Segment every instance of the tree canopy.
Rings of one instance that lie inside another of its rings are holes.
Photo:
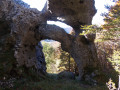
[[[104,17],[105,25],[104,23],[103,28],[105,31],[104,35],[105,35],[107,39],[114,39],[112,38],[116,39],[114,38],[120,36],[120,31],[119,33],[120,29],[120,0],[118,0],[115,4],[114,6],[106,6],[106,8],[110,11],[108,13],[104,13],[103,15],[105,18]]]

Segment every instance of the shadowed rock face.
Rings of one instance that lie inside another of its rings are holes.
[[[71,55],[74,59],[77,64],[79,71],[79,79],[81,79],[83,74],[84,68],[89,65],[95,67],[96,65],[97,59],[98,61],[97,56],[96,49],[94,43],[95,35],[87,35],[86,37],[81,35],[81,36],[78,34],[82,32],[81,28],[80,30],[81,25],[90,25],[92,21],[93,16],[95,15],[96,11],[94,4],[95,3],[94,0],[60,0],[62,1],[56,0],[48,0],[48,8],[51,12],[51,17],[53,20],[57,20],[58,17],[64,19],[63,21],[61,20],[59,20],[71,26],[75,31],[76,36],[67,36],[71,39],[63,39],[68,43],[66,44],[63,40],[61,44],[62,49],[70,53]],[[93,62],[95,63],[92,63]]]
[[[9,31],[9,35],[10,39],[6,39],[3,43],[7,41],[8,42],[12,45],[10,52],[12,48],[12,50],[13,54],[11,55],[17,63],[15,63],[17,67],[22,66],[31,67],[35,67],[39,72],[39,68],[41,72],[41,66],[44,72],[46,69],[45,62],[43,58],[44,63],[43,61],[42,63],[37,56],[36,51],[38,52],[42,52],[42,51],[39,47],[39,50],[37,45],[40,40],[48,39],[52,39],[60,42],[61,44],[62,49],[70,53],[73,58],[74,58],[76,63],[77,63],[79,71],[79,75],[80,79],[81,79],[84,73],[83,71],[84,67],[90,64],[90,65],[93,64],[89,62],[96,61],[97,59],[96,51],[94,43],[95,36],[93,34],[84,36],[78,34],[82,31],[79,29],[80,25],[88,24],[92,24],[91,23],[92,18],[96,11],[94,5],[94,0],[85,0],[81,1],[77,0],[71,1],[73,0],[60,0],[62,1],[54,0],[49,0],[49,10],[51,10],[52,14],[49,13],[49,11],[43,13],[38,11],[37,9],[30,9],[23,7],[20,6],[16,4],[11,0],[0,0],[0,21],[4,21],[5,23],[9,23],[9,28],[8,26]],[[68,34],[61,28],[54,25],[47,25],[46,21],[51,19],[54,20],[54,17],[61,17],[65,19],[65,23],[72,26],[75,30],[76,36]],[[7,29],[3,29],[7,31],[8,33]],[[0,41],[2,41],[1,37]]]
[[[86,36],[87,37],[80,35],[82,36],[77,36],[71,46],[70,53],[71,55],[74,59],[78,67],[79,75],[79,79],[81,79],[84,73],[84,67],[85,69],[88,65],[88,67],[96,68],[98,57],[97,59],[97,55],[96,48],[94,43],[95,35],[94,34],[90,35],[90,34]],[[91,36],[92,38],[93,39],[90,38]],[[94,40],[93,38],[94,36]]]
[[[19,67],[24,66],[28,68],[33,67],[35,67],[36,70],[41,72],[46,73],[46,64],[45,62],[44,55],[41,56],[44,56],[40,58],[42,58],[41,60],[44,62],[41,62],[37,56],[39,56],[40,57],[40,55],[36,54],[39,51],[41,51],[41,54],[43,54],[42,52],[42,48],[34,48],[37,46],[39,47],[38,42],[41,40],[37,40],[35,36],[35,30],[40,23],[44,22],[44,23],[46,22],[45,18],[38,18],[41,17],[41,12],[40,12],[36,9],[29,9],[16,4],[11,0],[1,0],[0,3],[0,52],[0,61],[2,69],[4,69],[6,66],[6,70],[8,69],[7,64],[8,62],[12,62],[8,65],[11,65],[11,69],[10,67],[8,74],[10,72],[15,68]],[[10,54],[11,57],[5,56],[7,57],[3,57],[8,53]],[[3,66],[2,68],[2,64],[5,64],[4,68]],[[20,71],[16,69],[18,73]],[[2,72],[0,73],[4,73],[4,74],[6,73]],[[13,53],[9,53],[9,52],[11,52]],[[4,61],[4,62],[1,61],[5,60]],[[13,66],[14,63],[14,68]]]
[[[85,36],[83,35],[73,36],[69,34],[65,33],[65,31],[59,27],[55,27],[54,25],[50,26],[52,25],[46,25],[44,26],[45,25],[39,27],[39,36],[37,36],[38,38],[47,39],[52,39],[60,42],[61,44],[62,49],[65,51],[70,53],[70,54],[74,59],[78,67],[79,71],[79,79],[81,79],[84,73],[84,68],[87,66],[96,67],[98,58],[97,59],[97,54],[95,44],[94,45],[95,34],[89,34]],[[49,31],[46,31],[47,30]]]
[[[75,74],[72,72],[67,71],[63,71],[61,72],[57,75],[57,79],[73,79],[74,81],[75,77]]]
[[[43,47],[40,41],[36,47],[36,58],[37,56],[36,67],[37,69],[44,74],[46,73],[46,66],[45,57],[43,51],[42,52]]]

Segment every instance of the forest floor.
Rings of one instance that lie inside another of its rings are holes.
[[[52,76],[48,78],[43,80],[42,78],[40,81],[34,81],[30,80],[22,79],[17,80],[14,84],[14,87],[10,88],[0,88],[0,90],[108,90],[106,86],[105,85],[101,85],[91,86],[87,84],[83,83],[85,82],[80,82],[76,80],[72,80],[60,79],[62,80],[55,79],[55,76]]]

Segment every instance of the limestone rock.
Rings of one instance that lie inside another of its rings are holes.
[[[97,61],[97,56],[96,49],[94,43],[94,36],[93,39],[88,38],[83,35],[79,35],[79,32],[81,32],[80,27],[80,25],[89,24],[91,24],[92,18],[94,15],[96,11],[94,5],[94,0],[85,0],[81,1],[77,0],[60,0],[62,1],[56,0],[49,0],[49,10],[52,12],[46,11],[48,12],[40,12],[36,9],[21,7],[21,6],[14,3],[13,0],[0,0],[0,21],[6,23],[8,28],[4,29],[2,29],[4,37],[0,38],[1,43],[0,50],[4,50],[1,54],[5,56],[4,51],[9,51],[9,54],[12,50],[12,56],[10,53],[10,55],[15,62],[12,67],[8,68],[10,72],[12,70],[14,65],[17,67],[24,66],[28,68],[33,67],[34,67],[38,70],[42,68],[44,73],[44,70],[46,70],[44,59],[43,57],[42,59],[42,63],[38,56],[37,58],[36,55],[39,56],[36,52],[36,48],[37,48],[37,52],[41,52],[41,47],[37,46],[40,40],[49,39],[55,40],[60,42],[63,50],[68,52],[74,59],[77,64],[79,71],[79,75],[80,79],[81,79],[84,73],[84,67],[90,64],[90,65],[94,66],[93,64]],[[54,25],[47,25],[46,21],[55,18],[53,17],[58,18],[57,17],[65,19],[65,23],[72,26],[74,28],[76,35],[72,35],[68,34],[61,28]],[[8,58],[6,59],[2,57],[1,56],[2,60],[10,60],[11,63],[11,59]],[[3,67],[3,68],[9,65],[5,63],[4,62]],[[94,63],[90,63],[90,62],[94,62]],[[5,30],[5,34],[4,31],[4,30]]]
[[[43,47],[41,43],[40,41],[36,47],[36,52],[37,62],[36,60],[37,64],[36,62],[36,68],[41,72],[44,74],[46,73],[46,66],[45,57],[43,51],[42,52]]]
[[[78,33],[82,31],[78,30],[80,29],[80,25],[90,25],[92,21],[93,16],[95,15],[96,11],[94,4],[94,0],[60,0],[62,1],[56,0],[48,0],[48,5],[49,9],[51,12],[53,16],[54,17],[59,18],[57,17],[62,18],[65,20],[61,22],[63,22],[73,27]]]
[[[19,73],[24,71],[18,70],[16,69],[23,66],[24,66],[28,68],[35,67],[36,70],[42,72],[41,69],[42,69],[45,74],[46,72],[46,66],[43,54],[42,59],[43,63],[39,60],[36,54],[36,52],[41,51],[42,53],[42,48],[37,48],[37,49],[34,47],[39,47],[38,42],[41,41],[36,39],[35,29],[38,28],[38,24],[39,26],[42,22],[45,23],[46,23],[46,19],[43,17],[41,12],[40,12],[36,9],[21,7],[23,6],[18,5],[11,0],[0,0],[0,52],[0,66],[2,69],[0,72],[1,73],[2,73],[4,77],[6,73],[10,73],[14,71],[15,73],[16,71]],[[4,70],[5,68],[5,72]],[[43,18],[40,18],[41,17]],[[39,51],[36,51],[37,50]]]
[[[75,74],[72,72],[67,71],[64,71],[60,72],[57,76],[58,79],[75,79]]]

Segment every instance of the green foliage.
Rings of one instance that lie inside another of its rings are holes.
[[[113,67],[115,66],[113,66],[115,63],[114,61],[114,64],[113,63],[114,59],[113,61],[112,55],[113,56],[115,50],[118,50],[118,48],[115,42],[109,41],[105,41],[103,42],[99,42],[96,44],[97,48],[98,58],[98,62],[101,70],[99,71],[103,71],[100,73],[102,73],[104,77],[101,78],[101,80],[105,80],[107,83],[110,78],[114,81],[113,82],[117,83],[116,84],[117,86],[118,80],[118,72],[116,72],[115,68]]]
[[[96,33],[101,31],[103,29],[99,26],[95,25],[83,25],[85,26],[81,26],[81,28],[83,31],[83,32],[79,34],[81,35],[85,35],[91,33]]]
[[[58,80],[49,78],[49,79],[42,80],[38,82],[28,81],[24,80],[20,80],[16,81],[17,86],[16,84],[15,87],[14,87],[10,90],[107,90],[107,87],[105,86],[96,86],[92,87],[81,83],[79,81],[73,80]]]
[[[60,58],[61,61],[59,67],[59,71],[68,70],[69,68],[68,62],[69,58],[69,53],[66,52],[61,49],[61,53]]]
[[[99,41],[109,40],[114,39],[118,39],[119,36],[120,38],[120,0],[118,0],[114,6],[106,6],[106,8],[110,11],[107,13],[103,13],[102,16],[104,16],[104,20],[105,24],[99,27],[100,26],[94,25],[89,25],[81,26],[81,29],[85,30],[82,32],[84,33],[80,33],[83,35],[91,33],[98,33],[102,35],[100,36],[101,38]]]
[[[52,73],[52,65],[53,67],[56,62],[55,61],[55,50],[49,43],[43,42],[42,41],[44,56],[45,54],[45,59],[47,66],[47,72],[51,73],[50,72]]]
[[[109,11],[108,13],[104,13],[103,15],[105,18],[104,17],[105,24],[103,26],[104,31],[105,30],[103,34],[105,35],[105,39],[115,39],[115,38],[120,36],[120,31],[119,33],[120,29],[120,23],[119,25],[120,21],[120,0],[118,0],[114,6],[107,6],[107,7]]]
[[[53,48],[49,43],[43,42],[42,43],[43,47],[43,51],[44,53],[47,66],[47,72],[50,73],[56,73],[61,71],[66,70],[74,72],[76,67],[76,65],[72,57],[70,57],[69,53],[68,53],[64,51],[59,47],[57,48]]]
[[[66,52],[61,49],[60,48],[61,53],[60,58],[61,61],[59,67],[59,71],[61,71],[65,70],[74,72],[75,71],[76,65],[74,59],[72,58],[68,52]]]
[[[116,90],[116,87],[114,82],[110,79],[109,80],[106,84],[109,89],[110,90]]]
[[[50,45],[50,44],[44,42],[43,45],[43,50],[45,57],[47,63],[50,64],[48,63],[53,63],[55,61],[53,59],[55,58],[54,51],[55,51],[53,47],[51,46]]]
[[[118,49],[119,50],[114,50],[112,55],[110,55],[112,56],[107,59],[112,63],[112,65],[116,71],[120,73],[120,50]]]

